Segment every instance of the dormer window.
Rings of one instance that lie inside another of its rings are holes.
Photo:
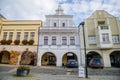
[[[56,23],[54,23],[54,27],[56,27]]]

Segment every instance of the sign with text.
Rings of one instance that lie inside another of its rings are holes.
[[[81,66],[79,66],[79,71],[78,71],[79,73],[79,77],[85,77],[85,71],[83,67]]]

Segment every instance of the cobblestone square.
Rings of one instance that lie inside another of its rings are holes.
[[[94,69],[88,68],[88,70],[89,78],[85,79],[87,78],[79,78],[78,75],[78,69],[76,68],[71,68],[55,67],[48,67],[44,66],[40,67],[34,66],[36,67],[31,66],[31,69],[30,74],[32,74],[32,76],[31,77],[27,77],[21,78],[13,76],[14,75],[16,74],[16,70],[17,66],[5,65],[0,65],[0,80],[120,80],[120,69],[118,68],[110,68],[98,69]],[[71,70],[70,74],[68,76],[67,74],[67,70]]]

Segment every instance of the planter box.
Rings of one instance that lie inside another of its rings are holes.
[[[17,74],[16,72],[17,76],[27,76],[28,75],[30,71],[28,70],[17,70]]]

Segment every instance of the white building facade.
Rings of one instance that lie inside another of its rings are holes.
[[[57,11],[56,9],[56,13],[53,15],[46,15],[46,20],[43,26],[40,30],[39,35],[39,41],[38,54],[38,58],[37,65],[40,66],[45,66],[43,65],[48,66],[46,65],[52,66],[50,65],[59,66],[66,65],[67,61],[67,60],[72,59],[76,59],[78,61],[79,58],[80,60],[80,45],[79,40],[78,27],[75,26],[73,20],[73,15],[65,15],[63,12],[63,8],[62,10],[61,5],[59,5]]]

